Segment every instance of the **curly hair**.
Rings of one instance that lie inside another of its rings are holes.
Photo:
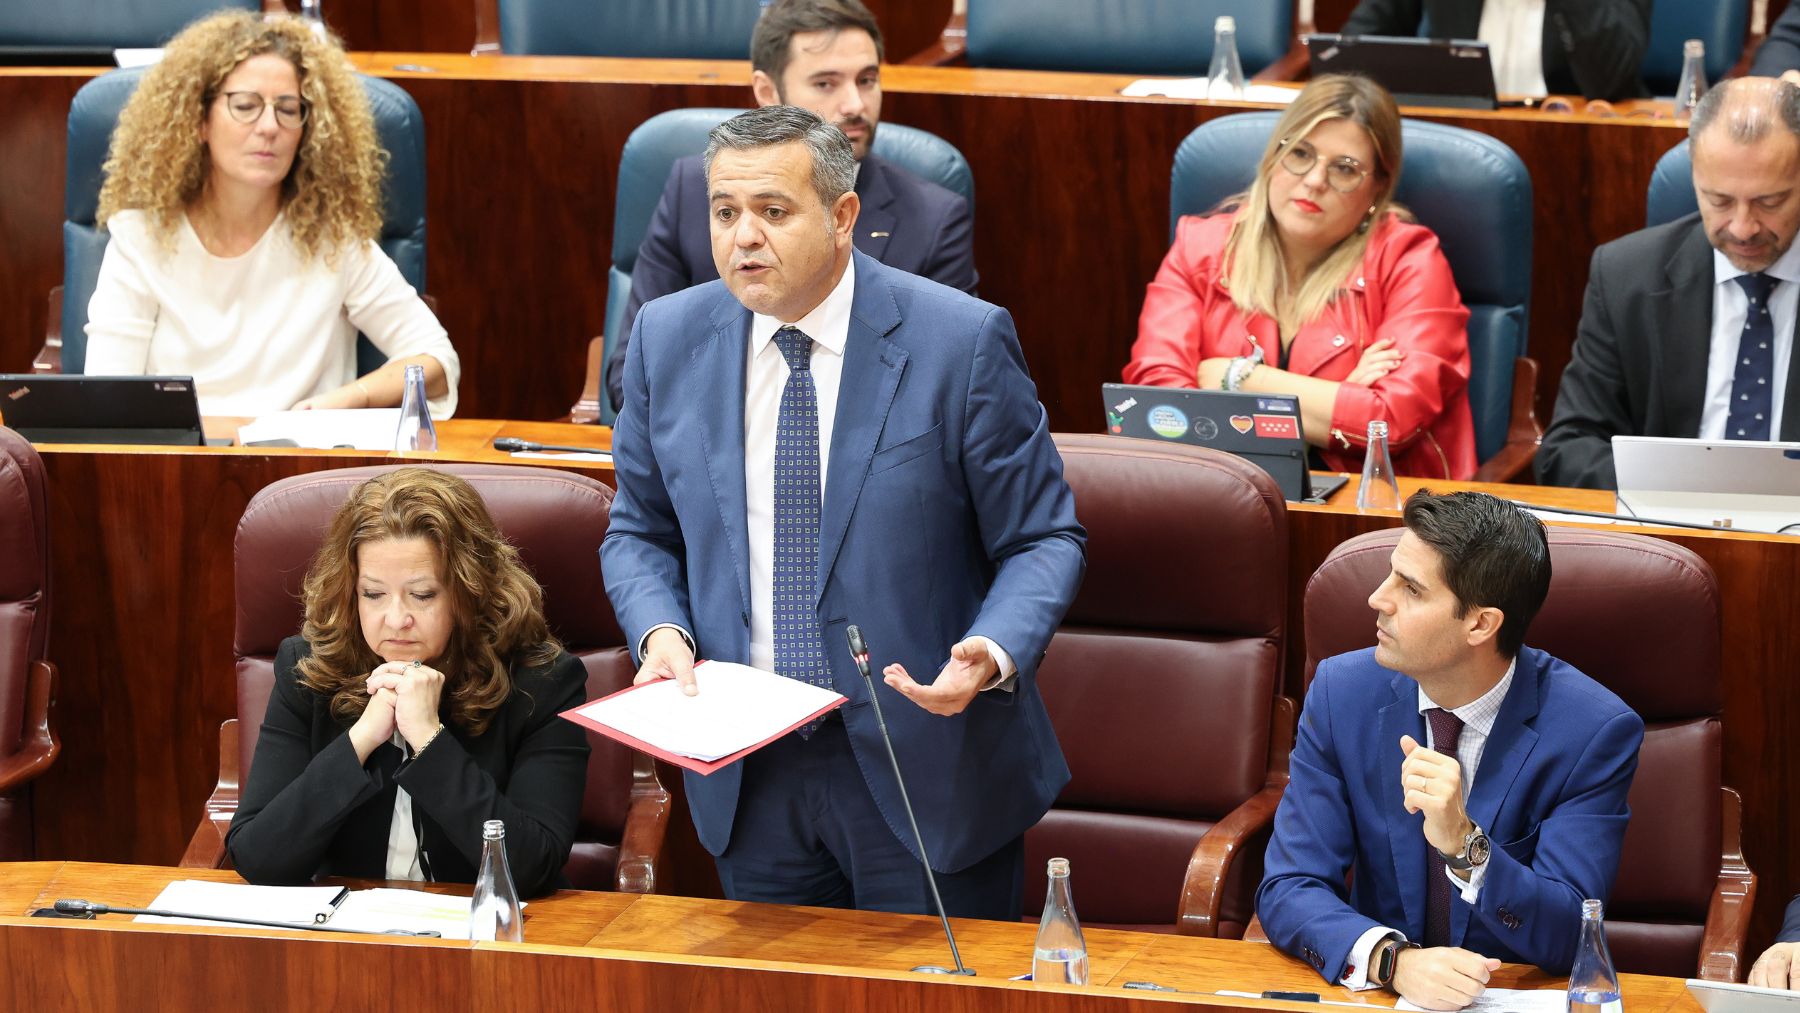
[[[310,106],[294,162],[282,186],[282,204],[295,246],[304,258],[319,256],[334,266],[338,250],[379,236],[382,221],[381,190],[388,156],[379,144],[367,96],[337,39],[315,35],[307,21],[283,15],[266,20],[246,10],[231,10],[195,21],[171,40],[160,62],[148,70],[123,110],[111,140],[99,202],[99,223],[124,210],[141,210],[164,247],[173,251],[179,219],[204,193],[210,181],[211,161],[199,131],[226,78],[244,61],[263,54],[275,54],[294,64],[302,96]]]
[[[548,664],[562,651],[543,618],[542,589],[498,530],[480,496],[466,480],[431,468],[407,467],[378,475],[357,486],[332,520],[303,584],[304,618],[302,633],[313,652],[298,665],[302,685],[331,699],[333,714],[346,723],[359,717],[368,699],[363,687],[369,672],[382,663],[362,634],[357,598],[358,551],[362,545],[389,539],[423,538],[435,547],[439,575],[454,616],[453,631],[443,656],[430,663],[444,673],[451,722],[472,735],[481,735],[513,689],[508,663]]]

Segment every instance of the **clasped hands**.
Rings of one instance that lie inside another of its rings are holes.
[[[983,639],[970,636],[952,647],[951,657],[931,684],[919,684],[897,663],[888,665],[883,671],[884,683],[933,714],[948,716],[960,713],[999,672],[998,665]],[[666,627],[652,632],[646,640],[642,660],[634,685],[667,678],[676,680],[684,693],[691,696],[697,693],[693,672],[694,659],[685,639],[675,628]]]
[[[1407,813],[1424,813],[1423,832],[1429,846],[1445,854],[1461,854],[1466,837],[1474,829],[1463,805],[1460,764],[1455,758],[1426,748],[1408,735],[1399,740],[1404,758],[1399,774]],[[1471,1003],[1484,991],[1491,975],[1502,963],[1460,947],[1406,949],[1397,954],[1391,988],[1403,998],[1423,1008],[1433,1010],[1457,1010]]]
[[[419,662],[384,662],[375,668],[366,680],[365,690],[371,698],[349,733],[353,747],[362,763],[381,744],[391,739],[396,729],[416,754],[433,739],[441,727],[439,705],[445,678],[442,673]]]

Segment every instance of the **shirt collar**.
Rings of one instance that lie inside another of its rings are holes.
[[[1490,736],[1500,708],[1500,703],[1508,692],[1516,669],[1517,659],[1516,654],[1502,679],[1483,696],[1449,712],[1462,720],[1465,726],[1473,727],[1485,737]],[[1438,707],[1420,684],[1417,691],[1419,714]]]
[[[1800,242],[1796,242],[1772,265],[1763,272],[1781,282],[1800,283]],[[1736,278],[1748,273],[1734,266],[1725,255],[1714,248],[1713,253],[1713,271],[1716,285],[1734,282]]]
[[[799,320],[789,325],[772,316],[752,314],[750,337],[752,358],[762,355],[772,342],[774,334],[783,326],[793,326],[826,350],[841,357],[845,349],[854,296],[855,256],[853,252],[840,280],[822,302]]]

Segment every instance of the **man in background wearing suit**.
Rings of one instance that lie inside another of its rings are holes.
[[[638,682],[670,676],[692,689],[695,657],[747,663],[843,693],[848,705],[713,775],[685,777],[699,840],[715,856],[725,891],[732,899],[928,913],[927,883],[869,700],[846,644],[846,625],[860,624],[876,662],[886,660],[883,709],[949,913],[1015,921],[1022,907],[1023,839],[1070,777],[1034,681],[1039,662],[1083,576],[1085,539],[1008,313],[961,292],[885,266],[853,248],[859,208],[852,145],[842,132],[805,110],[775,105],[736,116],[711,132],[706,157],[715,281],[648,303],[636,319],[613,446],[618,491],[601,555],[609,597],[640,662]]]
[[[1800,230],[1800,88],[1767,78],[1729,79],[1707,93],[1692,114],[1689,135],[1699,213],[1625,236],[1594,251],[1572,359],[1562,378],[1555,413],[1535,461],[1543,485],[1617,488],[1610,438],[1625,435],[1708,439],[1800,440],[1800,383],[1792,350],[1800,296],[1800,251],[1793,243]]]
[[[1800,86],[1800,3],[1790,2],[1773,24],[1769,25],[1767,32],[1757,50],[1749,72],[1751,76],[1780,77]]]
[[[785,104],[807,109],[843,130],[852,143],[859,166],[855,186],[862,207],[855,237],[856,248],[881,262],[973,294],[976,289],[971,211],[967,200],[870,153],[880,117],[882,40],[878,23],[860,0],[776,0],[759,18],[751,43],[753,94],[759,106]],[[705,223],[708,203],[699,157],[677,160],[639,250],[620,336],[606,363],[605,380],[613,406],[622,406],[623,370],[632,323],[641,307],[655,298],[715,279]]]
[[[1305,701],[1287,789],[1279,806],[1255,908],[1272,944],[1311,963],[1325,979],[1356,989],[1385,986],[1423,1009],[1456,1010],[1473,1002],[1501,961],[1537,964],[1554,975],[1568,974],[1579,939],[1581,899],[1605,899],[1615,878],[1628,819],[1627,800],[1644,724],[1619,698],[1578,670],[1522,643],[1550,585],[1551,563],[1543,524],[1509,503],[1481,493],[1420,494],[1408,499],[1389,577],[1370,595],[1377,647],[1328,659],[1319,666]]]

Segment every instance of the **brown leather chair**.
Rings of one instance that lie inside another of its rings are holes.
[[[1086,578],[1038,672],[1039,685],[1073,776],[1044,820],[1026,834],[1026,910],[1038,912],[1045,892],[1044,862],[1052,855],[1071,859],[1078,912],[1084,924],[1230,936],[1241,935],[1260,875],[1262,846],[1284,783],[1296,708],[1279,694],[1284,648],[1288,544],[1286,503],[1265,471],[1236,457],[1199,448],[1109,436],[1064,434],[1055,437],[1088,539]]]
[[[1713,572],[1704,560],[1681,546],[1647,536],[1554,526],[1549,532],[1554,575],[1548,597],[1528,633],[1527,643],[1564,660],[1614,691],[1646,721],[1646,734],[1629,799],[1631,815],[1619,871],[1605,914],[1610,951],[1620,972],[1739,981],[1756,882],[1740,850],[1740,796],[1721,782],[1720,597]],[[1390,529],[1357,536],[1335,548],[1308,583],[1304,601],[1308,681],[1322,658],[1374,645],[1373,615],[1365,599],[1389,572],[1389,556],[1403,529]]]
[[[31,444],[11,429],[0,427],[0,861],[24,861],[34,857],[30,783],[49,769],[61,748],[50,722],[57,673],[54,665],[45,658],[50,612],[49,508],[43,464]]]
[[[225,860],[223,838],[236,807],[240,777],[247,776],[273,680],[273,660],[280,642],[301,627],[300,585],[329,520],[357,484],[390,468],[354,468],[298,476],[273,483],[256,494],[246,509],[236,536],[236,589],[237,717],[221,727],[221,778],[182,864],[218,868]],[[499,526],[544,588],[546,616],[553,632],[587,666],[589,698],[606,695],[630,685],[635,670],[603,587],[597,552],[607,527],[612,490],[592,479],[560,471],[514,466],[454,465],[444,469],[468,480],[480,492]],[[654,892],[657,861],[666,832],[671,801],[648,758],[590,732],[591,755],[576,842],[564,873],[576,888]]]

